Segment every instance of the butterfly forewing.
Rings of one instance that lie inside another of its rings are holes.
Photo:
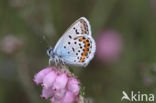
[[[83,17],[82,17],[79,19],[68,28],[67,30],[57,43],[54,49],[54,51],[58,56],[62,58],[65,63],[75,65],[82,66],[86,66],[93,57],[95,52],[95,50],[96,48],[94,39],[91,36],[91,32],[90,25],[87,19]]]
[[[77,36],[84,35],[89,35],[87,36],[91,35],[91,29],[90,25],[88,21],[85,17],[82,17],[80,18],[71,25],[62,36],[58,41],[54,49],[55,50],[58,46],[60,43],[61,42],[65,40],[65,39],[69,37],[70,38]]]

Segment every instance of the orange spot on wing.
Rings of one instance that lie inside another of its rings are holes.
[[[84,57],[81,57],[80,62],[84,62]]]
[[[88,52],[87,48],[82,49],[86,52]]]
[[[83,41],[83,38],[82,37],[78,40]]]
[[[86,44],[88,44],[89,43],[89,41],[88,43],[86,39],[84,42]]]
[[[78,40],[83,41],[85,41],[85,39],[86,38],[82,37]]]
[[[84,51],[81,55],[84,57],[86,57],[87,56],[89,51]]]
[[[88,46],[86,42],[85,44],[85,48],[88,48]]]
[[[85,54],[87,53],[83,52],[82,55],[83,56],[87,56]]]

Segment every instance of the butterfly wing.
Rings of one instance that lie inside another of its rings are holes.
[[[56,45],[54,49],[54,51],[65,63],[80,66],[86,66],[93,57],[96,49],[95,41],[94,40],[91,36],[91,32],[90,25],[87,19],[83,17],[82,17],[79,19],[70,26],[70,27],[59,40]]]
[[[74,37],[80,35],[91,35],[91,28],[89,22],[85,17],[82,17],[80,18],[71,25],[62,36],[58,41],[54,49],[54,50],[57,49],[58,45],[60,45],[60,42],[62,42],[68,38],[68,37],[71,38],[72,38],[72,35]]]

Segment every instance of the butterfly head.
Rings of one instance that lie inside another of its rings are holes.
[[[53,48],[49,48],[48,50],[47,48],[47,53],[50,57],[54,57],[54,55]]]
[[[60,59],[61,58],[57,56],[55,52],[54,54],[54,48],[49,48],[48,50],[47,48],[47,53],[50,57],[49,62],[50,65],[52,61],[53,62],[54,61],[56,65],[58,64],[62,64],[64,62]]]

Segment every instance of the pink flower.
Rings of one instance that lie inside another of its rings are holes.
[[[54,95],[55,98],[58,99],[62,99],[60,98],[64,97],[65,93],[66,93],[66,89],[59,89],[61,90],[57,90]]]
[[[43,88],[41,97],[44,99],[48,99],[50,97],[54,95],[54,90],[52,88],[48,88],[48,89]]]
[[[44,77],[43,82],[43,87],[46,88],[52,87],[53,83],[55,80],[57,76],[56,72],[54,70],[50,72]]]
[[[64,89],[67,83],[68,79],[67,75],[65,73],[61,73],[63,74],[58,75],[53,85],[53,89],[59,90],[60,89]]]
[[[77,79],[73,77],[68,80],[68,84],[67,87],[68,85],[68,90],[69,90],[73,93],[75,94],[73,95],[78,95],[80,90],[79,83]]]
[[[59,99],[57,99],[54,97],[50,99],[51,103],[64,103]]]
[[[34,82],[37,84],[39,84],[43,85],[43,88],[41,96],[43,99],[47,99],[51,97],[52,97],[51,99],[51,103],[75,103],[73,102],[77,100],[75,99],[79,97],[78,95],[80,90],[79,83],[79,82],[74,76],[73,77],[69,71],[67,73],[65,69],[67,68],[59,69],[54,68],[56,67],[49,67],[47,68],[46,68],[42,70],[38,73],[36,74],[34,78]]]
[[[56,98],[55,96],[51,98],[51,103],[73,103],[75,101],[75,97],[72,92],[69,91],[68,90],[62,98]]]
[[[34,81],[37,85],[43,82],[43,79],[46,75],[47,74],[51,71],[52,68],[48,67],[42,70],[34,76]]]
[[[109,63],[113,62],[118,58],[120,53],[122,49],[122,40],[121,36],[115,31],[110,30],[102,32],[99,36],[98,35],[96,42],[97,40],[97,48],[96,52],[97,50],[96,54],[98,59],[107,63]]]
[[[75,94],[74,96],[73,93],[69,91],[67,91],[64,97],[60,100],[61,102],[62,103],[73,103],[75,98]]]

